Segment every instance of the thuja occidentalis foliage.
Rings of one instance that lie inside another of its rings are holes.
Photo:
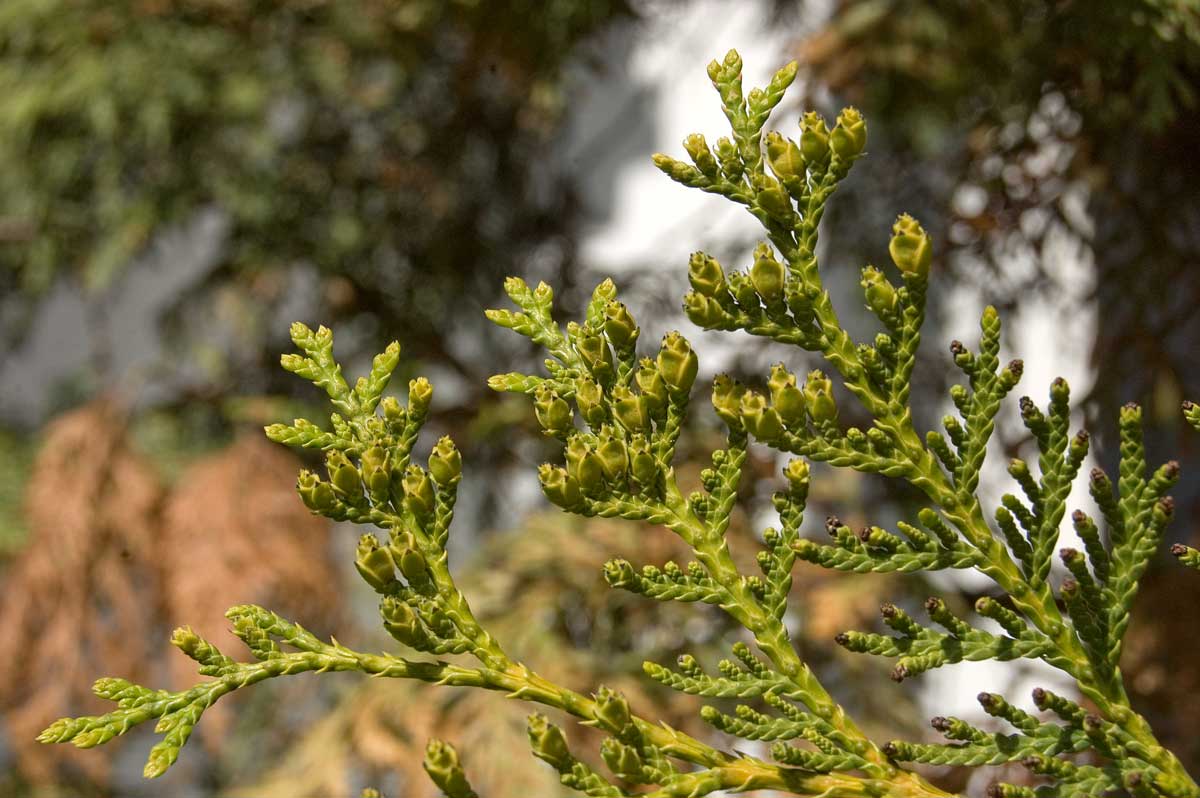
[[[691,163],[658,154],[654,163],[673,180],[744,205],[766,232],[747,272],[730,272],[704,252],[691,256],[685,311],[700,328],[744,331],[820,355],[829,366],[799,378],[782,363],[772,369],[761,392],[720,375],[712,386],[712,404],[728,435],[701,475],[702,489],[684,496],[675,478],[675,451],[697,377],[697,355],[682,334],[672,332],[654,349],[639,346],[639,328],[609,280],[597,286],[582,321],[561,326],[553,319],[552,288],[511,278],[504,287],[518,310],[489,310],[489,319],[535,342],[548,352],[544,374],[498,374],[491,388],[530,395],[539,426],[563,445],[563,464],[543,464],[538,473],[546,497],[569,514],[627,518],[664,527],[693,548],[693,562],[650,564],[610,561],[603,572],[610,586],[658,600],[713,603],[744,627],[754,644],[735,643],[729,659],[705,664],[686,654],[672,666],[647,661],[646,676],[686,694],[746,701],[731,715],[705,705],[700,714],[713,727],[738,739],[768,742],[770,757],[726,751],[643,716],[621,695],[601,685],[587,695],[550,682],[511,656],[477,621],[449,569],[446,546],[462,471],[461,455],[447,436],[419,464],[412,453],[433,393],[425,378],[409,383],[407,404],[384,394],[400,353],[394,342],[351,387],[334,358],[332,333],[295,324],[291,336],[301,353],[283,356],[282,366],[326,391],[335,411],[327,428],[302,420],[266,428],[272,441],[324,451],[326,474],[300,473],[298,493],[314,514],[365,526],[354,564],[378,595],[381,621],[408,655],[358,652],[256,606],[234,606],[227,616],[254,659],[236,661],[185,627],[171,639],[210,679],[182,692],[154,690],[119,679],[99,679],[94,692],[119,706],[106,716],[59,719],[39,739],[90,748],[153,718],[163,738],[152,750],[144,773],[158,777],[172,764],[207,706],[231,691],[280,675],[333,670],[489,689],[556,710],[604,732],[603,770],[572,753],[560,728],[540,713],[529,716],[532,753],[560,772],[562,783],[590,796],[697,796],[762,789],[829,798],[946,796],[912,766],[1022,764],[1040,778],[1041,787],[992,784],[992,796],[1200,796],[1200,787],[1131,705],[1118,665],[1133,598],[1172,516],[1177,463],[1149,469],[1142,442],[1141,409],[1128,404],[1118,418],[1121,460],[1117,479],[1093,470],[1089,488],[1101,514],[1071,513],[1083,550],[1056,547],[1072,483],[1088,452],[1088,433],[1070,430],[1069,389],[1061,378],[1050,385],[1047,405],[1023,396],[1019,412],[1039,451],[1036,462],[1015,458],[1007,467],[1016,487],[992,508],[976,492],[987,446],[1001,403],[1021,379],[1021,362],[999,363],[1000,321],[994,308],[984,310],[977,351],[955,341],[950,351],[965,380],[950,390],[957,413],[923,436],[914,427],[909,391],[925,312],[932,242],[908,215],[896,221],[888,249],[895,269],[863,269],[864,299],[884,330],[858,343],[843,328],[823,284],[816,256],[819,223],[826,204],[866,147],[866,124],[854,109],[844,109],[832,128],[815,112],[802,116],[798,141],[762,128],[797,72],[794,62],[776,73],[766,88],[742,94],[740,57],[734,52],[708,67],[732,131],[712,148],[699,134],[683,142]],[[958,718],[933,718],[946,743],[870,739],[801,659],[784,624],[796,560],[835,570],[878,573],[973,569],[994,585],[965,616],[930,597],[920,618],[889,602],[880,611],[887,631],[846,631],[836,641],[851,651],[892,658],[897,682],[965,660],[1039,659],[1073,679],[1077,695],[1034,690],[1032,714],[996,692],[979,693],[982,709],[1005,725],[991,732]],[[830,517],[825,544],[801,534],[812,461],[903,480],[922,493],[927,505],[906,522],[853,530]],[[787,464],[773,499],[780,526],[763,531],[757,573],[739,572],[725,539],[750,441],[797,456]],[[432,780],[450,798],[475,795],[453,747],[433,740],[425,763]],[[842,425],[832,379],[836,378],[873,419],[867,429]],[[1171,551],[1182,564],[1200,571],[1200,551],[1177,545]],[[1187,403],[1185,417],[1200,430],[1200,407]]]

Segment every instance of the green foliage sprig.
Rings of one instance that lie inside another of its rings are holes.
[[[256,661],[237,663],[185,628],[173,640],[212,680],[175,694],[106,678],[95,689],[119,707],[105,716],[58,720],[41,739],[89,747],[154,717],[164,738],[152,751],[146,775],[160,775],[175,759],[202,712],[223,694],[265,678],[305,671],[344,670],[495,690],[561,711],[606,734],[600,753],[610,777],[574,755],[560,729],[539,713],[529,717],[530,746],[570,787],[592,796],[694,796],[761,789],[816,796],[946,796],[907,763],[968,766],[1021,763],[1044,782],[1040,787],[993,784],[994,796],[1200,796],[1200,788],[1131,705],[1121,676],[1120,655],[1133,598],[1175,509],[1168,492],[1180,473],[1174,462],[1150,471],[1141,442],[1141,409],[1127,405],[1119,419],[1121,462],[1117,482],[1096,469],[1089,482],[1101,515],[1071,514],[1085,550],[1056,549],[1073,481],[1088,453],[1088,434],[1070,431],[1069,387],[1056,379],[1044,409],[1027,396],[1020,400],[1021,417],[1039,453],[1036,462],[1016,458],[1007,468],[1017,488],[987,508],[976,490],[1000,405],[1021,379],[1021,362],[999,363],[1000,321],[993,307],[984,311],[977,352],[956,341],[950,351],[965,380],[950,390],[955,409],[937,432],[917,433],[909,400],[932,260],[931,240],[914,218],[898,218],[888,249],[900,282],[871,265],[862,272],[864,299],[884,329],[868,342],[856,342],[840,323],[817,266],[817,234],[826,203],[866,148],[866,126],[856,110],[846,109],[831,130],[815,113],[803,117],[798,141],[762,129],[796,72],[794,63],[777,72],[766,88],[742,94],[740,58],[733,52],[708,68],[732,130],[712,150],[698,134],[684,141],[692,164],[659,155],[654,162],[673,179],[743,204],[766,231],[747,272],[729,272],[704,252],[691,257],[685,311],[701,328],[748,331],[820,355],[829,366],[799,379],[782,364],[772,368],[764,392],[718,376],[710,399],[727,437],[700,475],[701,489],[685,495],[676,478],[676,449],[698,372],[698,356],[680,333],[667,333],[652,356],[639,354],[640,330],[610,280],[597,286],[581,322],[557,323],[551,287],[510,278],[505,287],[517,310],[489,310],[491,321],[527,337],[548,351],[544,374],[498,374],[490,387],[530,396],[540,428],[563,445],[563,464],[546,463],[537,472],[546,497],[568,513],[643,521],[669,529],[693,550],[688,564],[610,561],[603,572],[611,586],[651,598],[716,604],[749,633],[713,670],[686,654],[672,667],[646,662],[649,678],[687,694],[746,701],[731,714],[709,705],[700,714],[714,729],[745,740],[771,742],[771,760],[724,750],[636,714],[624,696],[601,686],[588,696],[551,683],[511,656],[478,623],[448,568],[446,545],[463,464],[452,440],[443,437],[421,465],[412,454],[433,393],[428,381],[412,380],[406,405],[384,394],[400,353],[394,343],[351,388],[333,356],[331,332],[294,325],[291,335],[301,354],[283,356],[284,367],[324,389],[335,409],[327,429],[303,420],[266,429],[272,440],[324,451],[327,474],[301,472],[298,491],[309,509],[329,518],[372,526],[359,543],[355,566],[379,596],[386,631],[421,658],[356,652],[256,607],[235,607],[228,615]],[[966,660],[1039,659],[1072,678],[1079,697],[1034,690],[1035,716],[993,692],[979,693],[981,708],[1014,731],[988,731],[956,717],[932,719],[948,742],[876,741],[867,736],[799,655],[784,623],[796,560],[831,569],[881,573],[973,568],[994,586],[964,615],[936,596],[924,603],[925,622],[894,603],[881,607],[886,632],[846,631],[836,641],[851,651],[893,658],[896,681]],[[911,521],[854,530],[830,517],[825,544],[802,534],[810,477],[808,460],[904,480],[922,493],[928,503]],[[763,531],[757,574],[739,570],[726,537],[751,439],[795,455],[773,500],[780,526]],[[432,779],[451,798],[474,795],[452,748],[435,741],[425,762]],[[832,374],[872,419],[866,430],[841,423]],[[1172,550],[1185,565],[1200,565],[1197,551],[1180,545]],[[1189,403],[1186,418],[1200,429],[1200,410]],[[1056,556],[1070,576],[1060,579],[1052,567]]]

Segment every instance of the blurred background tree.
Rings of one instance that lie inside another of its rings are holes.
[[[513,203],[512,196],[530,196],[535,157],[561,115],[560,68],[573,43],[626,10],[621,3],[362,2],[351,5],[309,0],[131,0],[123,3],[13,0],[0,12],[0,86],[6,99],[0,128],[2,262],[5,288],[41,292],[63,270],[78,274],[92,289],[106,285],[164,228],[212,206],[228,216],[231,228],[222,261],[227,275],[254,276],[304,260],[353,285],[355,307],[428,323],[445,310],[447,298],[475,288],[508,262],[512,249],[559,226],[561,187],[545,186],[541,202]]]
[[[1122,0],[1099,4],[1042,0],[1005,0],[989,4],[904,0],[841,1],[828,22],[800,46],[801,61],[811,66],[820,86],[870,109],[888,157],[876,162],[875,171],[893,171],[891,183],[929,207],[932,223],[942,225],[942,257],[958,278],[978,281],[987,300],[1011,307],[1044,290],[1056,290],[1054,238],[1065,235],[1076,239],[1096,268],[1076,300],[1097,302],[1101,319],[1090,354],[1100,369],[1090,399],[1104,418],[1125,401],[1154,396],[1159,421],[1176,427],[1178,397],[1200,391],[1200,378],[1192,366],[1200,319],[1193,311],[1200,296],[1200,159],[1193,157],[1200,130],[1200,11],[1191,0]],[[983,275],[969,273],[977,265],[988,269]]]
[[[155,307],[158,337],[174,347],[155,375],[139,375],[139,390],[166,400],[278,389],[272,364],[283,333],[274,311],[282,307],[346,326],[371,340],[402,328],[409,357],[428,358],[474,379],[482,370],[434,320],[461,315],[468,326],[477,314],[461,311],[464,297],[488,298],[536,245],[546,277],[559,277],[571,260],[571,187],[543,166],[563,113],[562,68],[574,44],[605,24],[630,15],[623,2],[481,3],[474,0],[340,3],[309,0],[123,0],[116,2],[13,0],[0,8],[0,282],[5,350],[12,352],[38,319],[39,303],[57,284],[81,285],[94,306],[95,336],[87,343],[83,394],[124,377],[121,327],[95,317],[123,314],[121,294],[149,293],[179,263],[158,262],[122,281],[165,233],[209,221],[208,256]],[[225,330],[204,329],[224,315]]]

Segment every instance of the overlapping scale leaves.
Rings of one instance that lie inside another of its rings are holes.
[[[637,715],[623,695],[601,686],[588,696],[549,682],[509,656],[476,621],[447,568],[445,546],[462,465],[452,440],[439,440],[423,468],[411,458],[433,391],[422,378],[410,382],[407,406],[383,394],[400,355],[394,344],[376,358],[369,374],[349,386],[334,358],[330,331],[295,325],[291,334],[301,353],[283,357],[283,366],[324,390],[334,408],[327,429],[303,420],[266,429],[273,440],[324,452],[325,474],[301,473],[298,492],[313,513],[369,526],[356,552],[356,569],[380,597],[381,621],[397,642],[436,661],[366,654],[323,640],[259,607],[234,607],[229,618],[256,661],[236,662],[185,628],[173,640],[212,680],[175,694],[111,679],[98,681],[96,693],[119,704],[109,715],[59,720],[42,737],[91,747],[153,717],[164,738],[152,751],[146,774],[159,775],[173,762],[204,709],[227,692],[268,677],[309,670],[345,670],[496,690],[561,710],[604,733],[599,755],[609,775],[572,753],[562,730],[540,713],[528,718],[532,752],[556,771],[564,785],[591,796],[700,796],[762,789],[799,795],[939,797],[946,794],[907,764],[982,766],[1022,763],[1039,781],[1039,787],[994,783],[990,795],[1070,798],[1115,794],[1200,798],[1200,788],[1130,704],[1118,665],[1133,600],[1175,510],[1169,491],[1181,470],[1173,461],[1151,470],[1142,444],[1141,409],[1128,404],[1117,421],[1121,464],[1115,481],[1098,469],[1088,479],[1098,516],[1073,508],[1070,490],[1089,453],[1089,436],[1073,428],[1068,385],[1055,379],[1045,404],[1025,396],[1017,402],[1034,456],[1009,462],[1013,488],[992,508],[979,497],[980,478],[1001,405],[1023,376],[1021,360],[1000,364],[1001,326],[995,308],[984,309],[977,352],[955,340],[949,354],[965,378],[949,390],[953,408],[937,432],[917,433],[909,400],[933,259],[933,242],[915,218],[898,216],[887,245],[891,265],[861,269],[862,297],[881,327],[869,341],[856,341],[842,325],[818,269],[818,229],[827,204],[867,145],[867,126],[856,109],[845,109],[832,127],[816,113],[802,115],[796,139],[764,127],[798,70],[789,63],[762,88],[743,92],[741,57],[734,51],[708,67],[731,131],[712,146],[698,133],[683,141],[690,163],[660,154],[653,161],[671,179],[741,204],[765,232],[745,271],[730,271],[702,251],[690,257],[684,313],[702,328],[744,332],[790,345],[823,364],[803,375],[781,362],[753,386],[719,375],[712,385],[711,405],[727,438],[700,474],[700,489],[684,495],[675,478],[676,450],[698,372],[698,355],[677,331],[640,350],[640,329],[610,280],[597,286],[581,321],[557,322],[551,287],[510,278],[504,287],[515,308],[487,311],[492,321],[530,339],[549,354],[540,374],[497,374],[491,388],[528,396],[541,431],[561,445],[561,458],[537,470],[544,496],[568,513],[642,521],[677,534],[693,550],[688,562],[605,564],[608,584],[656,600],[714,604],[746,629],[728,658],[709,666],[686,654],[673,666],[645,663],[648,678],[689,695],[729,701],[698,710],[715,731],[770,745],[772,760],[723,750]],[[896,682],[963,661],[1038,659],[1063,672],[1076,686],[1070,697],[1036,689],[1033,715],[993,691],[979,694],[981,709],[1005,726],[998,731],[946,716],[932,721],[948,742],[876,741],[867,736],[817,678],[790,639],[788,599],[798,560],[834,571],[893,573],[972,569],[991,581],[971,608],[953,597],[931,596],[921,609],[885,603],[881,630],[841,632],[835,642],[851,651],[892,658]],[[855,530],[830,516],[821,535],[804,529],[811,460],[905,481],[926,500],[914,517]],[[764,531],[755,574],[741,573],[725,540],[752,440],[791,455],[772,501],[780,523]],[[450,798],[474,796],[454,748],[434,740],[424,764],[436,784]],[[848,426],[837,397],[844,392],[861,405],[869,424]],[[1171,550],[1183,565],[1200,569],[1200,552],[1178,543]],[[1058,532],[1069,516],[1082,545],[1060,549]],[[1200,407],[1186,403],[1185,418],[1200,430]],[[439,658],[465,654],[479,664],[459,666]]]

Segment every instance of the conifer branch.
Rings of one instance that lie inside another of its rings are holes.
[[[653,162],[673,180],[743,205],[765,231],[746,272],[728,272],[707,253],[690,257],[684,311],[705,329],[741,330],[819,355],[826,364],[801,380],[782,363],[772,368],[763,392],[717,376],[710,399],[727,435],[700,476],[702,489],[685,497],[676,479],[676,453],[698,372],[698,356],[679,332],[667,333],[652,356],[639,354],[640,329],[609,279],[597,286],[581,321],[556,322],[551,287],[510,278],[504,287],[517,310],[488,310],[490,320],[532,340],[548,352],[544,373],[496,375],[492,389],[527,395],[543,434],[561,444],[562,460],[537,471],[545,497],[570,514],[637,520],[668,529],[691,548],[690,563],[606,563],[609,585],[660,601],[702,602],[718,606],[749,633],[712,671],[687,654],[672,668],[647,661],[649,678],[692,696],[746,700],[731,713],[706,705],[699,713],[715,729],[745,740],[770,741],[773,762],[726,751],[635,713],[623,696],[601,686],[589,696],[552,683],[511,657],[477,620],[449,570],[447,546],[463,461],[452,440],[443,437],[421,466],[412,454],[433,394],[427,380],[412,380],[406,405],[385,393],[400,352],[392,343],[352,387],[342,375],[329,330],[292,327],[298,353],[282,357],[283,367],[322,388],[334,409],[327,428],[302,419],[266,428],[271,440],[324,452],[325,475],[302,471],[297,490],[307,507],[326,518],[368,525],[357,549],[355,568],[378,595],[382,625],[399,644],[419,654],[465,662],[356,652],[257,607],[236,607],[228,617],[256,661],[237,662],[185,628],[172,639],[211,679],[181,693],[153,690],[113,678],[97,681],[96,693],[118,704],[108,715],[58,720],[39,739],[90,748],[153,718],[165,738],[152,749],[146,775],[160,775],[173,763],[204,710],[226,693],[277,675],[334,670],[494,690],[568,714],[607,735],[598,752],[612,778],[570,752],[563,732],[538,713],[528,719],[532,753],[557,771],[563,784],[590,796],[695,796],[762,789],[829,798],[933,798],[946,795],[909,764],[979,766],[1020,763],[1045,782],[1037,788],[996,784],[994,796],[1125,795],[1200,798],[1200,787],[1130,704],[1119,666],[1133,599],[1175,509],[1168,492],[1179,478],[1179,465],[1147,466],[1138,406],[1121,410],[1119,479],[1093,470],[1089,486],[1101,515],[1070,514],[1083,550],[1057,547],[1074,480],[1088,453],[1088,434],[1070,429],[1069,388],[1062,379],[1053,381],[1046,406],[1022,396],[1019,412],[1039,455],[1007,466],[1016,488],[986,508],[977,491],[998,412],[1023,375],[1021,360],[1000,365],[1000,315],[990,306],[982,314],[977,352],[955,340],[949,353],[965,379],[949,393],[957,413],[923,435],[914,427],[911,386],[923,326],[933,244],[919,223],[905,214],[896,219],[888,249],[898,281],[873,265],[862,270],[863,298],[882,328],[870,341],[856,342],[840,323],[816,259],[819,225],[827,204],[866,147],[866,124],[855,109],[844,109],[832,128],[815,112],[802,116],[798,141],[763,128],[797,72],[789,63],[763,88],[743,93],[740,57],[734,51],[708,68],[731,130],[712,150],[699,133],[683,142],[691,163],[658,154]],[[993,692],[979,693],[980,706],[1013,731],[987,732],[959,718],[933,718],[946,743],[872,740],[819,680],[791,642],[784,620],[797,559],[831,570],[886,573],[973,568],[995,586],[963,614],[935,595],[919,614],[889,602],[880,609],[886,632],[845,631],[835,641],[851,651],[893,658],[896,682],[964,661],[1039,659],[1070,676],[1079,697],[1034,690],[1035,716]],[[831,516],[823,543],[802,533],[810,478],[808,460],[903,480],[923,494],[928,505],[891,529],[872,524],[856,531]],[[772,499],[781,523],[763,533],[756,574],[739,571],[726,538],[752,441],[794,454]],[[454,748],[434,740],[424,763],[432,779],[449,798],[474,796]],[[835,378],[872,419],[867,429],[844,427],[835,394]],[[1200,552],[1178,543],[1170,550],[1185,566],[1200,569]],[[1187,402],[1185,418],[1200,430],[1200,409]],[[1056,556],[1070,575],[1060,581],[1051,568]]]

